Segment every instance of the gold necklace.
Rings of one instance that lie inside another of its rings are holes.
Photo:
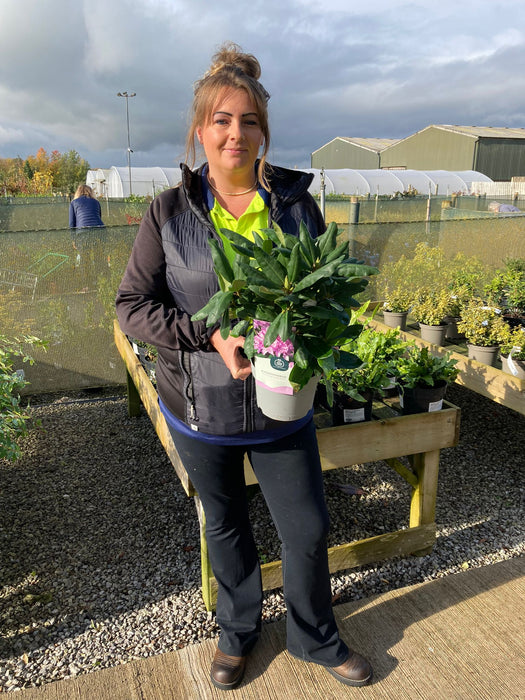
[[[220,190],[213,185],[209,179],[209,176],[207,176],[208,183],[212,189],[218,193],[223,196],[239,196],[244,195],[254,190],[257,186],[257,178],[254,183],[250,188],[240,192],[230,193],[224,192]]]

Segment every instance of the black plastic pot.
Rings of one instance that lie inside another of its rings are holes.
[[[370,421],[372,417],[373,391],[367,390],[361,393],[366,400],[363,402],[352,398],[346,394],[338,392],[334,392],[334,403],[332,409],[332,418],[334,426],[366,421]]]
[[[433,386],[425,385],[417,385],[413,388],[403,387],[399,387],[399,396],[403,415],[410,415],[423,412],[429,412],[441,410],[446,391],[448,384],[444,381],[440,381]]]

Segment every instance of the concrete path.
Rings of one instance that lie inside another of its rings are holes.
[[[285,622],[264,625],[261,641],[249,660],[244,681],[236,690],[225,693],[213,687],[208,676],[216,642],[211,640],[173,652],[15,693],[12,700],[194,700],[222,698],[250,700],[338,700],[345,698],[402,700],[406,699],[439,700],[505,700],[525,698],[525,561],[522,557],[382,594],[376,597],[336,606],[336,614],[344,640],[372,660],[375,672],[374,683],[364,688],[350,688],[338,683],[323,668],[296,660],[285,651]]]

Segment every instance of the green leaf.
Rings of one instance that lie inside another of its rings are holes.
[[[298,277],[301,266],[302,259],[301,258],[301,245],[300,241],[296,241],[296,243],[292,249],[289,262],[287,268],[287,272],[288,280],[290,284],[294,284]]]
[[[321,260],[333,250],[336,248],[337,235],[338,231],[337,225],[335,222],[331,222],[328,226],[326,232],[319,236],[316,240],[320,254]]]
[[[266,275],[265,272],[258,270],[250,265],[246,262],[239,259],[237,263],[240,270],[242,270],[244,276],[249,284],[274,289],[278,289],[282,291],[282,283],[275,281]]]
[[[308,352],[301,341],[296,340],[296,345],[294,355],[294,362],[298,364],[301,368],[305,369],[309,366],[309,362],[310,356]]]
[[[263,250],[259,248],[254,248],[254,255],[260,268],[264,275],[275,284],[283,286],[286,275],[286,269],[275,259],[268,254]]]
[[[274,318],[267,330],[265,335],[264,342],[266,348],[276,340],[278,336],[283,340],[289,339],[291,332],[291,328],[288,311],[283,311]]]
[[[244,279],[234,279],[230,286],[229,292],[230,291],[235,292],[239,291],[247,286],[247,281]]]
[[[307,315],[317,319],[331,319],[335,318],[339,320],[339,322],[346,325],[350,319],[348,313],[345,311],[339,311],[333,308],[331,310],[321,306],[305,306],[303,305],[301,310]]]
[[[221,336],[225,341],[229,337],[230,333],[230,325],[229,310],[228,308],[224,310],[221,318],[220,331]]]
[[[374,267],[355,263],[342,263],[337,269],[337,274],[347,277],[353,277],[360,278],[364,276],[369,276],[374,275],[379,273],[378,269]]]
[[[307,368],[308,369],[302,369],[296,362],[289,375],[289,380],[293,387],[294,391],[298,391],[305,386],[312,377],[312,370]]]
[[[265,229],[260,229],[261,233],[274,242],[278,246],[284,244],[285,238],[284,234],[280,231],[276,230],[272,228],[263,228]]]
[[[314,243],[306,225],[302,220],[299,228],[299,239],[303,246],[303,248],[306,253],[310,265],[313,265],[315,263],[317,256],[317,252]]]
[[[230,284],[234,279],[234,275],[232,267],[219,241],[211,238],[208,242],[216,273]]]
[[[263,247],[263,243],[270,239],[264,238],[255,230],[252,230],[253,241],[255,245],[259,247]],[[270,244],[271,246],[271,242],[270,240]]]
[[[352,353],[341,351],[339,353],[339,357],[336,363],[336,367],[339,369],[355,369],[363,364],[362,360],[358,356]]]
[[[278,335],[283,341],[286,340],[291,339],[292,331],[290,313],[288,309],[279,315],[280,321],[278,329]]]
[[[326,259],[323,261],[325,264],[342,257],[344,261],[347,257],[348,249],[348,240],[339,245],[331,252],[326,254]]]
[[[294,290],[296,293],[311,286],[324,278],[328,278],[332,276],[336,270],[339,263],[335,261],[321,267],[308,275],[307,275],[295,285]]]
[[[234,337],[238,337],[246,334],[246,332],[250,324],[250,321],[246,319],[240,321],[231,329],[230,334]]]
[[[250,359],[255,355],[254,344],[253,346],[255,334],[253,327],[246,335],[246,336],[243,348],[244,352],[248,359]]]
[[[233,298],[233,293],[220,291],[215,294],[203,308],[191,317],[191,321],[196,321],[201,320],[207,317],[207,322],[206,324],[208,327],[213,325],[223,316],[224,312],[228,310]]]
[[[235,232],[225,228],[221,228],[221,232],[229,241],[234,249],[244,256],[253,257],[253,251],[256,245],[251,240]]]

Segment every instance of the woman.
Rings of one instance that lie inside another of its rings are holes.
[[[85,184],[79,186],[76,191],[73,199],[70,204],[69,211],[69,228],[83,228],[104,226],[101,216],[101,209],[100,202],[96,199],[92,188]]]
[[[211,238],[223,239],[226,254],[233,254],[220,230],[224,227],[250,237],[252,231],[276,226],[297,236],[301,219],[313,233],[323,232],[324,224],[319,208],[307,191],[312,176],[271,166],[265,162],[270,140],[267,109],[268,94],[259,82],[259,61],[229,43],[215,55],[210,70],[195,86],[192,121],[188,135],[188,159],[194,164],[196,138],[203,147],[207,162],[194,172],[182,164],[182,184],[156,197],[141,224],[117,298],[117,312],[122,330],[158,347],[156,375],[160,406],[167,420],[176,448],[204,507],[209,556],[218,585],[217,620],[221,633],[210,673],[213,684],[222,689],[235,688],[243,679],[246,657],[253,648],[260,634],[262,599],[260,566],[248,516],[243,464],[247,453],[282,541],[284,593],[287,609],[287,649],[296,657],[325,666],[341,683],[360,686],[370,680],[373,670],[365,659],[348,648],[339,636],[332,610],[327,554],[328,517],[324,500],[321,467],[311,412],[299,421],[284,423],[266,418],[257,407],[250,364],[242,353],[243,338],[222,338],[218,329],[189,319],[219,289],[207,241]]]

